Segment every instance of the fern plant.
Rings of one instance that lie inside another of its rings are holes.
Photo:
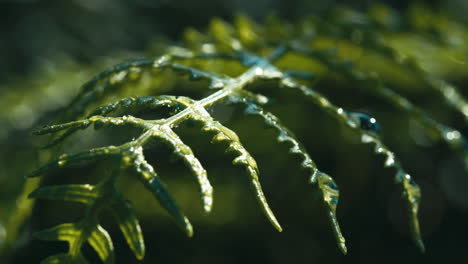
[[[341,232],[336,213],[339,197],[338,187],[332,177],[319,169],[299,139],[282,122],[275,114],[266,110],[265,106],[276,103],[258,92],[258,86],[266,86],[272,90],[296,90],[331,117],[358,135],[362,143],[373,144],[375,155],[383,155],[385,159],[383,166],[395,170],[394,180],[401,190],[408,207],[409,223],[414,241],[420,250],[424,251],[418,220],[418,210],[421,197],[420,189],[394,153],[383,142],[379,134],[379,124],[372,116],[338,106],[314,88],[317,80],[331,73],[338,79],[350,81],[359,89],[392,104],[418,121],[429,133],[449,146],[468,164],[465,139],[460,131],[439,123],[396,91],[390,88],[393,84],[388,80],[387,67],[395,67],[406,76],[393,80],[406,82],[439,92],[445,102],[466,119],[468,115],[466,102],[453,86],[423,69],[415,57],[402,60],[399,48],[385,40],[403,36],[403,32],[395,32],[391,19],[382,21],[382,12],[388,17],[398,15],[383,7],[376,7],[367,15],[348,10],[335,10],[333,14],[339,14],[332,25],[323,19],[307,18],[293,26],[272,17],[262,27],[242,16],[237,17],[233,26],[215,18],[205,34],[189,28],[185,35],[186,47],[171,46],[159,57],[152,59],[136,59],[112,67],[97,75],[82,86],[81,91],[70,104],[57,123],[35,130],[36,135],[52,134],[52,138],[45,148],[57,146],[74,134],[89,127],[100,128],[130,127],[139,131],[137,136],[121,144],[92,148],[73,153],[65,153],[31,173],[28,177],[46,175],[53,171],[88,163],[103,163],[109,174],[101,175],[97,184],[77,184],[42,186],[31,193],[28,197],[70,201],[85,204],[85,215],[77,222],[61,224],[34,234],[38,239],[67,241],[68,252],[48,257],[41,263],[88,263],[82,253],[83,246],[87,243],[93,248],[104,263],[115,263],[114,248],[110,235],[100,224],[99,217],[106,209],[111,211],[135,257],[141,261],[145,255],[145,246],[141,228],[137,217],[117,186],[118,179],[127,174],[141,182],[188,236],[192,236],[193,228],[158,174],[158,169],[149,162],[144,150],[152,147],[156,141],[166,144],[192,173],[198,186],[203,210],[208,214],[212,209],[214,198],[207,172],[189,145],[182,140],[175,129],[184,123],[193,124],[212,137],[212,143],[224,144],[226,151],[234,154],[233,164],[243,166],[259,205],[270,222],[280,232],[282,227],[268,204],[260,183],[258,166],[255,159],[244,146],[237,133],[214,118],[211,112],[215,105],[231,105],[245,108],[245,114],[256,116],[263,120],[267,127],[276,131],[278,142],[287,144],[291,154],[299,157],[301,162],[297,165],[308,173],[307,181],[320,191],[339,248],[345,255],[347,250],[344,236]],[[199,99],[177,95],[161,95],[161,89],[172,86],[183,78],[183,85],[193,82],[203,83],[201,89],[190,92],[204,95]],[[358,49],[363,49],[385,62],[381,68],[377,67],[371,71],[362,67],[366,62],[351,61],[349,54]],[[420,34],[444,29],[438,27],[444,23],[434,22]],[[158,114],[158,119],[137,117],[141,112]],[[337,41],[345,46],[344,51],[332,49]],[[466,39],[468,31],[463,29],[458,33]],[[406,78],[409,71],[412,78]]]

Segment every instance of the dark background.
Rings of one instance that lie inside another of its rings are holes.
[[[142,263],[438,263],[445,262],[467,263],[468,178],[457,158],[442,144],[419,144],[411,132],[418,129],[408,117],[395,115],[394,109],[364,96],[359,97],[353,93],[333,90],[329,93],[332,100],[349,109],[357,109],[374,113],[381,122],[383,136],[421,186],[423,197],[420,220],[427,251],[424,255],[413,245],[407,229],[405,205],[400,198],[400,191],[391,181],[394,172],[382,168],[383,158],[372,155],[372,147],[359,144],[357,137],[313,107],[307,107],[298,95],[289,95],[298,101],[273,109],[302,140],[321,169],[334,176],[341,188],[341,198],[337,213],[349,248],[348,256],[343,256],[337,248],[323,208],[314,187],[306,184],[306,178],[297,167],[297,161],[287,156],[287,147],[275,144],[274,134],[257,125],[258,120],[242,116],[238,108],[219,109],[219,118],[224,118],[240,136],[259,163],[266,194],[285,231],[277,233],[261,215],[242,169],[232,167],[220,149],[205,146],[210,139],[191,137],[196,133],[188,128],[185,136],[205,163],[216,192],[215,208],[212,216],[202,216],[194,186],[188,173],[180,163],[170,163],[163,153],[150,153],[155,160],[162,159],[160,175],[167,175],[169,186],[194,225],[195,237],[186,238],[148,195],[141,192],[142,187],[127,180],[121,183],[140,217],[147,247],[147,255]],[[367,1],[241,0],[237,1],[221,0],[114,1],[106,0],[44,1],[36,0],[11,1],[0,0],[0,87],[5,91],[14,83],[27,78],[45,63],[63,55],[86,66],[98,59],[122,53],[144,54],[150,42],[163,38],[177,43],[184,28],[188,26],[203,29],[214,16],[230,20],[237,12],[245,13],[260,22],[268,14],[275,13],[288,20],[293,20],[310,13],[320,13],[339,4],[363,9],[376,2],[383,2],[403,12],[410,4],[406,1]],[[54,203],[40,201],[37,205],[12,253],[11,263],[37,263],[47,256],[67,249],[64,244],[31,240],[31,233],[61,222],[79,219],[82,208],[74,204]],[[21,161],[31,157],[29,153],[33,140],[29,135],[30,128],[5,127],[6,135],[2,140],[0,181],[4,187],[0,191],[3,204],[12,204],[26,171],[35,165],[23,165]],[[104,214],[102,221],[112,230],[118,263],[137,263],[111,218]],[[453,1],[424,1],[431,6],[448,10],[462,21],[467,10],[466,0]],[[86,168],[63,172],[72,178],[87,174]],[[455,119],[445,118],[449,124],[465,130],[467,125],[452,123]],[[91,259],[96,259],[91,249],[84,250]],[[55,115],[52,111],[41,120],[49,120]],[[18,93],[30,91],[25,88]]]
[[[204,0],[200,1],[184,0],[129,1],[119,0],[73,0],[69,1],[51,0],[0,0],[0,30],[1,34],[0,49],[0,75],[4,78],[13,73],[26,73],[45,60],[58,54],[65,53],[85,61],[123,49],[142,50],[155,35],[161,34],[173,40],[178,40],[183,29],[188,26],[203,28],[214,17],[221,17],[227,19],[240,12],[259,20],[274,12],[287,19],[296,19],[307,14],[322,12],[336,5],[344,5],[360,9],[364,9],[374,3],[384,2],[394,8],[403,10],[413,1],[387,1],[365,0],[348,1],[260,0],[256,1],[240,0]],[[462,0],[453,0],[449,1],[419,1],[448,9],[462,18],[468,4]]]

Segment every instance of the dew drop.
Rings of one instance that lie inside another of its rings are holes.
[[[342,115],[344,114],[344,112],[343,108],[338,108],[337,110],[337,114]]]
[[[121,105],[124,107],[126,107],[130,106],[133,102],[134,101],[130,98],[127,98],[123,100],[122,101]]]
[[[456,130],[450,130],[452,131],[447,131],[444,136],[448,140],[459,140],[461,136],[460,132]]]
[[[139,97],[137,100],[137,105],[142,106],[154,100],[153,97],[149,96],[145,96],[143,97]]]
[[[258,68],[255,68],[255,74],[259,76],[260,76],[264,74],[264,70],[260,67],[256,67]]]
[[[139,68],[135,67],[131,67],[129,70],[128,77],[133,80],[134,80],[138,79],[141,75],[142,70]]]
[[[361,137],[361,141],[364,143],[369,143],[375,141],[375,138],[374,138],[367,134],[363,134]]]
[[[209,86],[210,89],[220,89],[224,87],[225,85],[222,81],[216,80],[212,80]]]
[[[282,88],[287,87],[295,87],[296,85],[292,79],[287,77],[282,79],[280,85],[281,83],[280,87]]]
[[[392,154],[388,154],[387,158],[384,165],[386,167],[393,166],[395,164],[395,160],[393,155]]]
[[[111,77],[109,81],[110,81],[110,84],[115,84],[120,82],[124,80],[124,79],[127,75],[128,72],[126,71],[121,71],[117,73],[116,73],[113,75]]]
[[[365,113],[357,112],[349,112],[348,114],[351,119],[358,124],[361,129],[375,133],[377,133],[380,131],[380,127],[376,119],[373,117]]]
[[[216,47],[212,44],[206,43],[202,45],[201,50],[205,53],[212,53],[216,52]]]
[[[330,181],[328,185],[329,185],[330,188],[334,190],[338,190],[338,187],[334,181]]]
[[[153,66],[154,68],[158,68],[162,66],[163,64],[167,63],[168,60],[169,62],[170,57],[168,55],[164,55],[164,56],[158,58],[154,61]]]
[[[190,71],[189,75],[189,79],[192,81],[197,81],[201,79],[202,77],[202,76],[199,72],[195,71]]]

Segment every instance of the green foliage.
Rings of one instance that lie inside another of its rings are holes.
[[[392,23],[398,15],[382,7],[374,7],[367,15],[348,10],[335,10],[331,24],[324,19],[308,18],[293,26],[272,17],[262,27],[243,17],[238,17],[233,26],[215,18],[205,34],[190,28],[185,34],[186,48],[170,46],[163,55],[153,59],[138,59],[117,65],[97,75],[85,84],[57,123],[35,130],[36,135],[52,134],[52,138],[46,147],[54,147],[76,133],[93,125],[95,129],[129,127],[139,131],[138,136],[121,144],[92,148],[69,154],[63,154],[31,173],[28,177],[34,177],[85,163],[103,163],[110,172],[99,177],[97,185],[77,184],[39,187],[29,197],[77,202],[86,205],[85,216],[78,222],[62,224],[35,234],[38,239],[66,241],[69,245],[68,253],[50,256],[42,263],[88,263],[80,250],[88,242],[104,263],[114,263],[114,249],[110,235],[100,224],[99,217],[105,209],[111,211],[136,259],[142,260],[145,255],[145,246],[141,228],[137,217],[117,186],[118,178],[128,174],[141,182],[188,236],[193,234],[192,226],[157,173],[157,168],[149,162],[144,150],[152,147],[154,142],[161,142],[171,148],[175,157],[181,159],[194,176],[198,186],[203,210],[209,214],[213,205],[213,190],[204,167],[192,150],[174,130],[184,123],[190,123],[212,136],[212,143],[224,144],[226,151],[234,155],[233,164],[242,166],[245,170],[260,206],[267,218],[278,231],[283,231],[269,205],[261,187],[257,163],[237,134],[212,116],[211,111],[215,105],[226,104],[245,107],[245,114],[260,117],[270,129],[277,131],[277,140],[288,145],[291,154],[301,157],[300,167],[309,173],[309,182],[319,189],[339,247],[344,254],[347,250],[336,215],[339,196],[338,186],[331,176],[319,170],[300,140],[272,113],[265,110],[265,106],[277,103],[257,91],[258,86],[266,86],[270,89],[295,90],[361,138],[362,143],[374,144],[374,153],[385,156],[384,166],[395,170],[394,182],[401,187],[403,197],[408,205],[409,221],[415,243],[424,252],[424,246],[419,229],[418,212],[422,192],[394,153],[380,139],[377,121],[371,116],[346,110],[314,89],[317,79],[333,76],[336,80],[352,82],[356,88],[386,101],[418,121],[434,138],[444,142],[460,155],[468,169],[466,142],[460,131],[439,123],[395,90],[393,86],[405,86],[436,91],[450,106],[467,120],[468,106],[456,89],[441,78],[443,74],[419,61],[417,54],[404,54],[405,41],[417,41]],[[204,96],[197,100],[186,96],[160,95],[162,87],[175,87],[178,82],[184,85],[188,83],[203,83],[200,90],[192,90]],[[433,23],[423,23],[430,28],[421,28],[422,34],[434,31],[445,32],[439,15],[425,13]],[[168,116],[152,119],[136,117],[140,112],[152,112]],[[468,31],[458,24],[456,35],[467,39]],[[456,47],[457,52],[466,58],[468,53],[465,47]],[[370,53],[365,58],[353,59],[352,55],[361,52]],[[439,49],[449,49],[445,43],[431,43]],[[408,20],[418,20],[420,13],[416,12]],[[146,79],[155,89],[142,84]],[[294,103],[295,98],[280,98]],[[344,48],[337,50],[332,49],[338,44]],[[441,59],[436,64],[448,64]]]

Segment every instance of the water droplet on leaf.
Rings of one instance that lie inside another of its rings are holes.
[[[149,96],[144,96],[146,97],[139,97],[137,100],[137,105],[142,106],[154,100],[153,97]]]
[[[367,114],[359,112],[349,112],[348,115],[358,124],[361,129],[375,133],[378,133],[380,130],[380,126],[375,118]]]
[[[195,71],[190,71],[189,75],[189,79],[192,81],[197,81],[201,79],[202,77],[202,76],[199,72]]]

